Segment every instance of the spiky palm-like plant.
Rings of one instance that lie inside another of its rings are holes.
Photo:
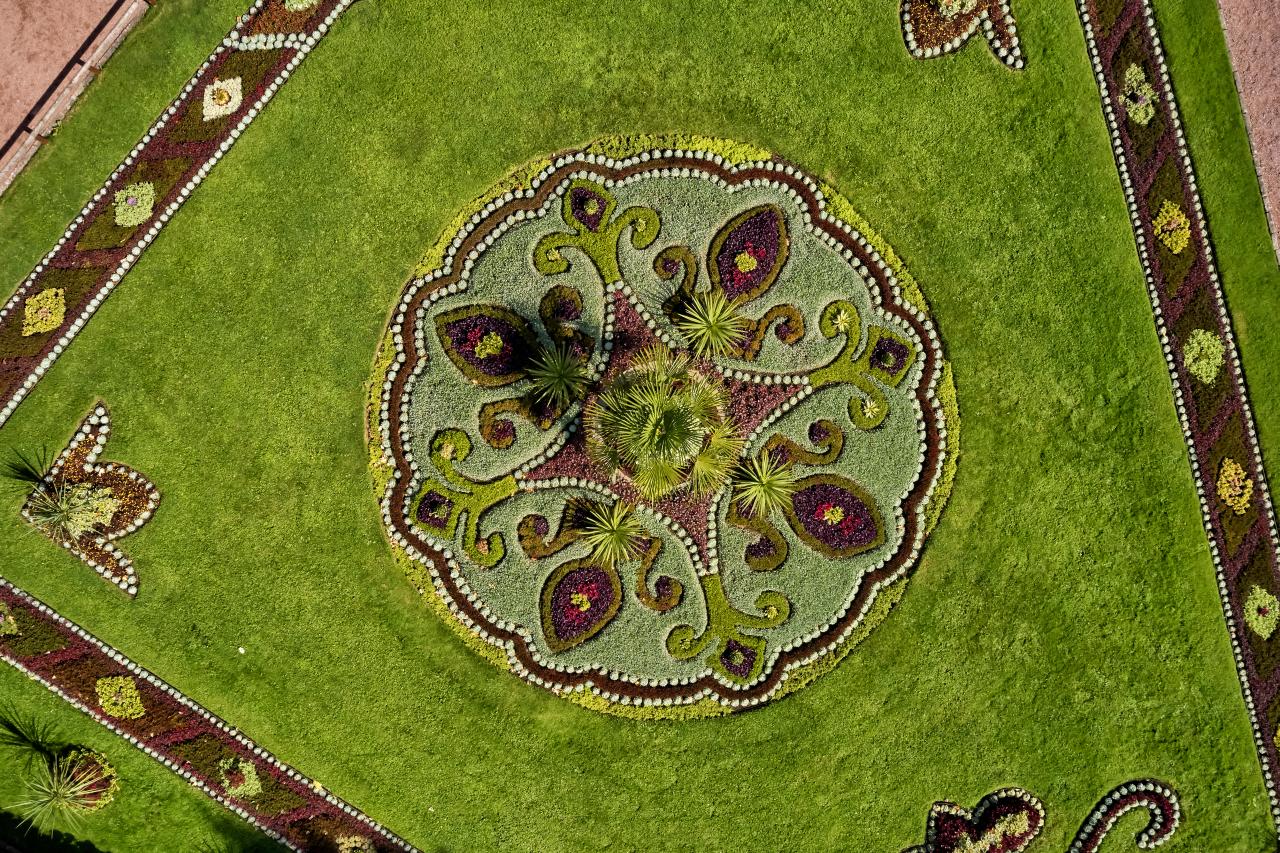
[[[638,556],[643,549],[645,529],[635,516],[631,507],[622,502],[607,505],[591,501],[581,509],[579,528],[582,540],[592,549],[592,556],[600,563],[611,566],[626,562]]]
[[[0,747],[6,747],[17,751],[23,755],[25,764],[29,768],[34,761],[48,762],[55,760],[65,745],[60,739],[53,725],[35,717],[21,714],[10,704],[6,703],[0,710]]]
[[[764,452],[743,463],[735,474],[734,483],[737,499],[741,507],[752,516],[760,518],[765,517],[782,507],[787,498],[795,492],[798,482],[797,477],[790,464],[775,457],[772,453]]]
[[[539,351],[528,366],[527,372],[533,384],[532,394],[536,402],[562,409],[583,396],[588,383],[587,364],[564,344],[557,344]]]
[[[588,456],[611,473],[627,475],[645,498],[653,501],[687,485],[694,494],[709,494],[725,482],[743,444],[735,424],[727,415],[727,392],[718,381],[692,368],[688,355],[674,354],[662,346],[640,351],[628,369],[614,379],[587,407],[583,417]]]
[[[57,541],[74,541],[95,528],[108,523],[119,505],[109,489],[96,487],[89,483],[70,483],[59,476],[51,476],[52,462],[46,448],[32,454],[27,454],[13,448],[0,467],[0,476],[31,490],[25,505],[26,516],[36,528]]]
[[[34,526],[57,541],[75,541],[96,528],[109,522],[119,505],[108,488],[99,488],[87,483],[69,483],[56,479],[53,483],[43,482],[30,494],[26,507],[27,516]]]
[[[109,804],[118,786],[116,771],[100,754],[90,750],[73,750],[54,759],[36,764],[31,775],[26,781],[28,798],[13,805],[24,820],[41,830],[59,828],[77,829],[81,826],[84,816]]]
[[[52,460],[46,447],[29,455],[16,448],[11,448],[8,456],[0,467],[0,476],[28,488],[39,487],[44,484],[52,465]]]
[[[738,303],[726,298],[723,292],[717,289],[694,294],[680,309],[675,319],[676,326],[699,357],[725,356],[739,345],[751,324],[749,320],[738,313]]]

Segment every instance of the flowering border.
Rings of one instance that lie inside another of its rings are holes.
[[[968,11],[958,10],[948,15],[939,10],[939,0],[901,0],[900,12],[904,41],[910,54],[917,59],[933,58],[959,50],[972,36],[981,31],[994,55],[1009,68],[1019,71],[1025,67],[1025,60],[1017,33],[1017,25],[1009,0],[977,0]],[[916,7],[921,7],[922,13],[915,12]]]
[[[0,605],[6,606],[5,624],[12,628],[0,634],[0,658],[155,759],[267,835],[293,850],[328,849],[323,843],[363,840],[367,851],[412,851],[416,848],[301,773],[284,764],[233,727],[154,675],[0,576]],[[229,757],[242,775],[262,784],[256,787],[226,779],[226,771],[201,770],[191,756],[211,742],[224,763]],[[96,688],[106,678],[113,694],[129,679],[134,690],[125,690],[130,710],[108,713],[115,706]],[[288,808],[273,812],[273,807],[282,804]],[[143,711],[137,714],[135,697]]]
[[[1280,760],[1274,735],[1280,719],[1280,637],[1275,633],[1280,581],[1280,541],[1237,346],[1215,262],[1199,194],[1150,0],[1078,0],[1078,9],[1096,77],[1160,339],[1170,373],[1178,416],[1183,430],[1243,695],[1248,709],[1274,821],[1280,826],[1280,807],[1275,776]],[[1206,334],[1217,342],[1206,348]]]
[[[907,849],[903,853],[956,853],[979,850],[1024,853],[1040,834],[1046,820],[1046,811],[1042,800],[1024,789],[1013,787],[989,793],[971,811],[948,801],[934,802],[928,815],[924,843]],[[1161,846],[1172,837],[1181,821],[1180,797],[1169,786],[1152,779],[1141,779],[1124,783],[1112,789],[1096,804],[1079,828],[1066,853],[1096,853],[1121,817],[1135,809],[1147,809],[1148,821],[1136,835],[1135,842],[1140,849],[1151,849]]]
[[[170,219],[338,18],[356,0],[317,0],[299,12],[289,10],[283,0],[256,0],[137,144],[65,230],[56,243],[0,310],[0,428],[80,331]],[[220,69],[239,56],[253,65],[257,83],[242,94],[234,109],[211,117],[218,120],[193,135],[184,125],[193,110],[202,109],[206,89],[219,81]],[[146,169],[163,170],[162,190],[137,224],[125,226],[113,210],[118,195],[135,184],[136,175]],[[56,325],[33,332],[23,326],[26,300],[52,289],[66,294],[65,312]],[[128,235],[101,248],[77,248],[91,228],[114,217]]]

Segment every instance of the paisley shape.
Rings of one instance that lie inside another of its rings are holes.
[[[554,652],[564,651],[582,643],[599,633],[616,615],[622,603],[622,589],[617,571],[613,567],[596,565],[590,557],[566,562],[555,569],[544,584],[541,599],[542,628],[547,645]]]
[[[565,346],[577,357],[585,360],[590,357],[596,340],[581,328],[584,306],[582,295],[577,289],[564,285],[553,285],[541,298],[539,308],[539,315],[546,333],[551,340]]]
[[[971,811],[947,801],[935,802],[929,811],[925,843],[909,849],[903,853],[974,853],[979,850],[988,853],[1022,853],[1041,832],[1045,819],[1045,808],[1037,797],[1020,788],[1007,788],[989,794]]]
[[[806,326],[803,316],[793,305],[783,303],[770,308],[760,320],[755,321],[754,328],[742,343],[739,351],[736,355],[747,361],[753,361],[758,357],[771,325],[777,339],[786,345],[796,345],[806,334]]]
[[[698,260],[687,246],[677,245],[667,247],[657,254],[654,260],[653,267],[655,273],[662,281],[673,281],[680,275],[680,280],[671,293],[663,302],[661,307],[668,319],[674,322],[680,312],[687,304],[695,292],[698,269]]]
[[[809,440],[821,449],[816,452],[806,450],[786,436],[776,432],[764,445],[763,452],[771,454],[776,458],[795,464],[811,466],[827,465],[835,462],[843,451],[845,435],[842,429],[831,420],[823,418],[810,424],[808,431]]]
[[[653,566],[661,552],[663,546],[660,538],[654,537],[648,539],[644,552],[641,556],[637,570],[635,595],[640,602],[651,610],[661,613],[670,610],[679,604],[683,596],[683,584],[678,580],[668,575],[659,575],[654,584],[654,591],[650,593],[649,576]]]
[[[518,525],[519,542],[525,555],[531,559],[537,560],[552,556],[562,551],[581,537],[580,526],[580,515],[589,502],[571,497],[564,505],[556,534],[552,537],[550,523],[545,516],[538,514],[531,514],[524,517]]]
[[[824,474],[803,478],[785,510],[789,524],[805,544],[817,551],[833,558],[847,558],[876,547],[884,542],[884,526],[873,499],[853,481],[837,475]]]
[[[575,184],[567,193],[564,211],[566,221],[581,225],[586,231],[599,232],[611,213],[616,202],[586,181],[582,181]]]
[[[435,317],[436,331],[445,354],[462,373],[482,387],[500,387],[513,383],[525,375],[524,366],[535,345],[535,335],[528,322],[514,311],[498,305],[472,305],[454,308]]]
[[[789,250],[789,236],[784,214],[777,205],[765,204],[748,210],[736,216],[723,226],[711,243],[708,258],[708,269],[713,287],[719,287],[729,299],[738,299],[745,302],[755,299],[769,289],[777,278],[787,258]]]

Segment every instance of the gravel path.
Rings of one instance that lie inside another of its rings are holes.
[[[1237,83],[1245,113],[1256,166],[1265,201],[1274,247],[1280,261],[1280,126],[1280,58],[1275,51],[1280,42],[1280,16],[1273,2],[1266,0],[1218,0]]]

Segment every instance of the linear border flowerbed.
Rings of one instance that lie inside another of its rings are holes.
[[[58,241],[0,309],[0,428],[103,303],[173,216],[335,22],[355,0],[256,0],[151,127],[65,230]]]
[[[0,577],[0,658],[163,764],[253,826],[293,850],[304,851],[324,842],[335,844],[341,839],[364,840],[366,851],[415,850],[413,846],[267,752],[236,729],[130,659]],[[228,774],[228,761],[239,768],[234,778]]]
[[[1078,7],[1127,204],[1188,453],[1245,703],[1248,710],[1273,816],[1280,834],[1280,795],[1275,778],[1280,759],[1276,738],[1280,719],[1280,642],[1275,615],[1280,602],[1280,538],[1236,341],[1182,125],[1150,0],[1078,0]]]

